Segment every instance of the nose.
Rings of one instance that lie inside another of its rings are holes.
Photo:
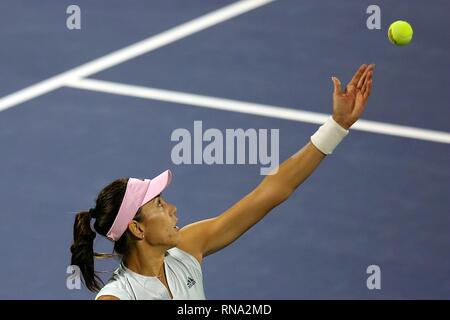
[[[174,205],[173,208],[170,213],[172,216],[177,217],[177,209]]]
[[[174,209],[172,212],[172,214],[175,219],[175,224],[177,224],[178,223],[178,219],[176,214],[177,212],[177,210],[175,206]]]

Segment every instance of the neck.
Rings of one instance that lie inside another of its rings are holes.
[[[130,253],[124,256],[123,261],[126,267],[132,271],[141,275],[159,277],[164,276],[164,259],[167,249],[166,247],[152,247],[143,243],[138,243],[130,252]]]

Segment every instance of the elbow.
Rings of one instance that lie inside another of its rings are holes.
[[[277,183],[274,181],[267,180],[263,181],[257,189],[260,196],[264,198],[266,202],[270,203],[272,207],[276,206],[287,200],[292,194],[294,190],[288,187],[284,184]]]
[[[266,197],[267,198],[270,205],[273,208],[279,205],[284,202],[291,196],[292,192],[288,190],[284,189],[280,189],[280,190],[273,191],[267,194]]]
[[[287,188],[282,188],[276,192],[275,193],[273,196],[275,201],[277,205],[280,204],[285,201],[292,195],[293,192],[294,191]]]

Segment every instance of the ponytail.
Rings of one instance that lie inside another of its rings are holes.
[[[72,254],[71,259],[71,264],[79,267],[83,277],[83,282],[88,289],[94,292],[99,291],[103,285],[102,281],[95,271],[94,266],[94,262],[95,258],[111,258],[124,255],[127,250],[129,238],[127,233],[123,234],[121,238],[114,243],[114,251],[112,254],[106,253],[98,253],[94,252],[93,244],[97,233],[105,237],[113,224],[119,210],[127,188],[128,178],[120,178],[115,180],[101,190],[97,197],[95,207],[96,208],[76,214],[73,232],[74,232],[74,241],[70,248]],[[95,222],[91,230],[91,219],[94,218]],[[140,219],[139,210],[134,219]]]
[[[70,248],[72,255],[71,260],[71,264],[79,267],[83,277],[85,285],[90,291],[97,292],[103,285],[103,283],[99,276],[95,273],[94,264],[94,255],[93,243],[97,233],[92,230],[90,225],[93,213],[93,210],[78,213],[75,218],[74,229],[74,241]]]

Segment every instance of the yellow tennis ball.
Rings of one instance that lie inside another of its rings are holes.
[[[388,32],[388,37],[390,41],[394,44],[398,46],[403,46],[409,44],[412,39],[413,35],[413,30],[411,26],[408,22],[401,20],[400,20],[393,22],[390,26]]]

